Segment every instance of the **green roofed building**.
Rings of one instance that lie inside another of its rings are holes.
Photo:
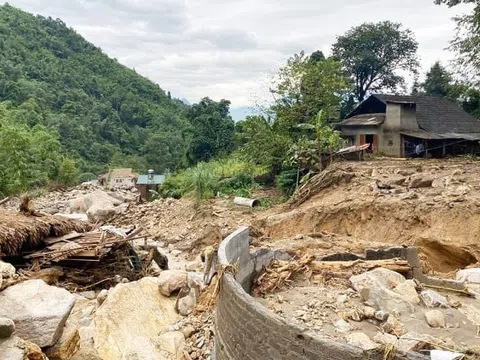
[[[154,174],[154,170],[149,170],[147,175],[139,175],[138,180],[137,178],[136,186],[140,193],[142,200],[148,200],[149,198],[150,190],[157,190],[159,185],[163,184],[165,181],[165,175],[160,175]]]

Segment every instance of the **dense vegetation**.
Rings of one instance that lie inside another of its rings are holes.
[[[5,4],[0,11],[0,195],[18,192],[52,183],[70,184],[93,178],[110,167],[132,167],[140,172],[149,168],[172,174],[160,193],[165,196],[195,195],[199,201],[221,194],[246,194],[263,184],[276,185],[287,195],[303,182],[322,169],[330,154],[343,145],[339,132],[335,130],[335,123],[349,113],[357,103],[373,92],[406,92],[404,75],[406,71],[418,75],[417,44],[413,33],[400,24],[387,21],[362,24],[337,37],[328,58],[320,50],[308,55],[302,52],[291,56],[279,70],[271,83],[272,103],[260,116],[251,116],[235,124],[229,113],[230,102],[226,99],[216,102],[206,97],[195,105],[187,105],[173,98],[156,84],[125,67],[82,38],[60,20],[31,15]],[[455,76],[439,63],[433,64],[423,83],[416,82],[412,92],[447,97],[475,116],[480,117],[480,94],[478,87],[480,40],[480,6],[476,5],[473,14],[458,19],[459,33],[452,46],[459,52],[460,66],[471,70],[474,80]],[[435,0],[451,6],[472,0]]]
[[[10,158],[0,163],[0,193],[18,192],[35,185],[43,185],[52,181],[70,183],[78,178],[66,179],[61,171],[68,164],[72,168],[69,177],[82,172],[80,179],[87,179],[114,166],[128,166],[144,172],[147,167],[154,167],[156,171],[161,172],[192,164],[230,151],[234,125],[229,115],[229,101],[217,103],[205,98],[198,106],[190,108],[163,91],[160,87],[110,58],[69,28],[60,20],[31,15],[6,4],[0,8],[0,139],[8,138],[12,132],[18,134],[17,144],[6,144],[0,148],[0,156]],[[45,137],[51,145],[48,151],[37,147],[41,145],[40,137]],[[28,140],[28,144],[22,142],[23,137]]]

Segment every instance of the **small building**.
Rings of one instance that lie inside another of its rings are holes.
[[[425,149],[424,155],[439,157],[449,154],[454,154],[477,150],[480,138],[480,121],[467,113],[454,103],[444,98],[420,95],[416,96],[390,95],[372,95],[360,104],[341,122],[337,126],[341,131],[344,138],[348,140],[349,144],[359,146],[366,144],[370,144],[367,151],[373,153],[382,153],[388,156],[401,157],[409,157],[415,154],[417,145],[422,144],[422,149]]]
[[[158,186],[165,182],[165,175],[158,175],[154,174],[154,170],[148,170],[148,175],[140,175],[137,180],[136,186],[139,191],[140,195],[143,200],[149,200],[151,196],[150,195],[150,190],[158,191]]]
[[[134,173],[131,168],[120,168],[116,169],[112,169],[106,174],[102,176],[99,181],[100,184],[109,188],[121,187],[130,188],[134,187],[136,183],[137,177],[138,179],[138,174]]]

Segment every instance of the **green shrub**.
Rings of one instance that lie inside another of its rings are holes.
[[[78,182],[81,183],[90,181],[98,179],[96,178],[98,177],[94,174],[90,172],[84,172],[86,173],[81,173],[78,177]]]
[[[172,197],[177,198],[185,196],[190,196],[194,197],[199,201],[209,199],[219,195],[230,195],[247,196],[253,188],[259,187],[254,180],[255,176],[260,176],[264,173],[264,169],[246,162],[230,158],[203,163],[199,163],[194,167],[181,171],[172,176],[167,177],[166,181],[161,188],[161,194],[165,197]]]
[[[289,169],[281,172],[277,175],[276,179],[276,183],[277,187],[284,195],[289,196],[290,196],[295,192],[297,183],[297,173],[298,175],[297,169]]]

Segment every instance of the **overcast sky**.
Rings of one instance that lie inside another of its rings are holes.
[[[444,50],[454,35],[454,24],[450,18],[466,10],[465,6],[451,9],[433,4],[434,0],[195,0],[9,0],[10,4],[36,14],[60,18],[88,40],[101,48],[109,55],[159,84],[163,89],[171,91],[173,96],[195,102],[206,95],[216,100],[223,98],[231,100],[233,108],[252,105],[267,96],[269,74],[273,72],[293,53],[304,50],[308,53],[318,49],[328,54],[336,35],[341,35],[353,26],[366,22],[389,20],[401,22],[415,32],[416,37],[420,44],[419,53],[423,70],[439,59],[446,65],[453,55]]]

